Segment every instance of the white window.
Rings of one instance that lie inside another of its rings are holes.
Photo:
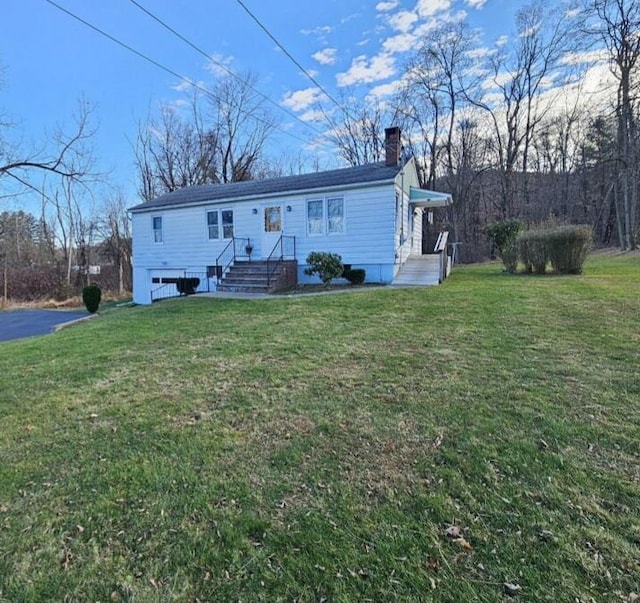
[[[344,233],[344,202],[343,198],[339,197],[337,198],[327,198],[327,233],[330,234]]]
[[[341,197],[331,197],[324,199],[313,199],[307,201],[307,229],[309,235],[336,234],[341,234],[345,232],[344,208],[344,199]]]
[[[207,235],[209,240],[222,239],[230,239],[234,237],[233,218],[233,210],[212,210],[206,212],[207,228]]]
[[[317,200],[309,200],[307,203],[307,210],[308,232],[311,235],[316,235],[323,234],[324,230],[324,202],[321,198]]]
[[[153,239],[155,243],[163,243],[163,234],[162,217],[152,217],[153,233]]]

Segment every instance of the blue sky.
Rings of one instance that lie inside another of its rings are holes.
[[[111,179],[131,195],[135,189],[133,146],[139,124],[159,102],[173,103],[181,98],[180,81],[83,25],[44,0],[5,0],[0,28],[0,64],[4,66],[4,85],[0,92],[0,112],[13,121],[12,137],[27,146],[36,145],[57,126],[68,123],[80,97],[95,106],[94,120],[98,128],[94,144],[99,169],[111,172]],[[421,37],[434,23],[468,14],[469,23],[482,31],[482,43],[490,47],[503,36],[513,33],[515,13],[524,2],[516,0],[362,0],[243,0],[245,5],[325,89],[336,97],[348,89],[358,95],[383,94],[399,76],[403,65]],[[201,49],[236,72],[252,71],[258,76],[257,88],[274,101],[305,119],[313,109],[311,101],[318,97],[315,87],[255,23],[237,0],[192,0],[183,3],[172,0],[137,0],[140,4],[178,31]],[[194,81],[211,82],[215,74],[205,58],[156,23],[129,0],[55,0],[60,5],[170,69]],[[293,133],[295,138],[279,131],[273,144],[292,152],[314,153],[300,139],[312,141],[313,132],[283,112],[278,114],[283,129]]]

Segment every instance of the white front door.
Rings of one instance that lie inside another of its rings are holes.
[[[271,253],[282,234],[284,214],[282,205],[275,203],[262,206],[262,211],[262,256],[265,260]]]

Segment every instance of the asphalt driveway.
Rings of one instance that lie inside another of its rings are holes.
[[[4,311],[0,312],[0,341],[6,341],[51,333],[56,327],[65,323],[88,317],[89,313],[78,311],[75,312],[58,310],[15,310],[13,311]]]

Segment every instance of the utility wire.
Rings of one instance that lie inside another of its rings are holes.
[[[250,10],[244,3],[242,0],[236,0],[237,2],[248,14],[265,33],[289,59],[301,70],[303,74],[329,98],[345,115],[349,115],[348,111],[306,70],[272,34],[266,27]]]
[[[209,96],[215,100],[220,100],[215,94],[186,77],[181,75],[169,68],[118,39],[62,6],[53,0],[44,0],[48,3],[92,30],[105,37],[111,41],[160,69],[186,83]],[[305,144],[309,144],[309,141],[299,137],[284,129],[274,125],[238,107],[239,112],[249,116],[253,119],[278,130],[282,133]]]
[[[208,54],[150,11],[135,0],[130,0],[131,3],[189,46],[208,60],[223,70],[228,74],[243,84],[248,84],[245,80],[225,65]],[[322,133],[310,124],[304,121],[298,116],[284,107],[250,84],[248,86],[261,97],[274,106],[316,133],[316,134],[323,135]]]

